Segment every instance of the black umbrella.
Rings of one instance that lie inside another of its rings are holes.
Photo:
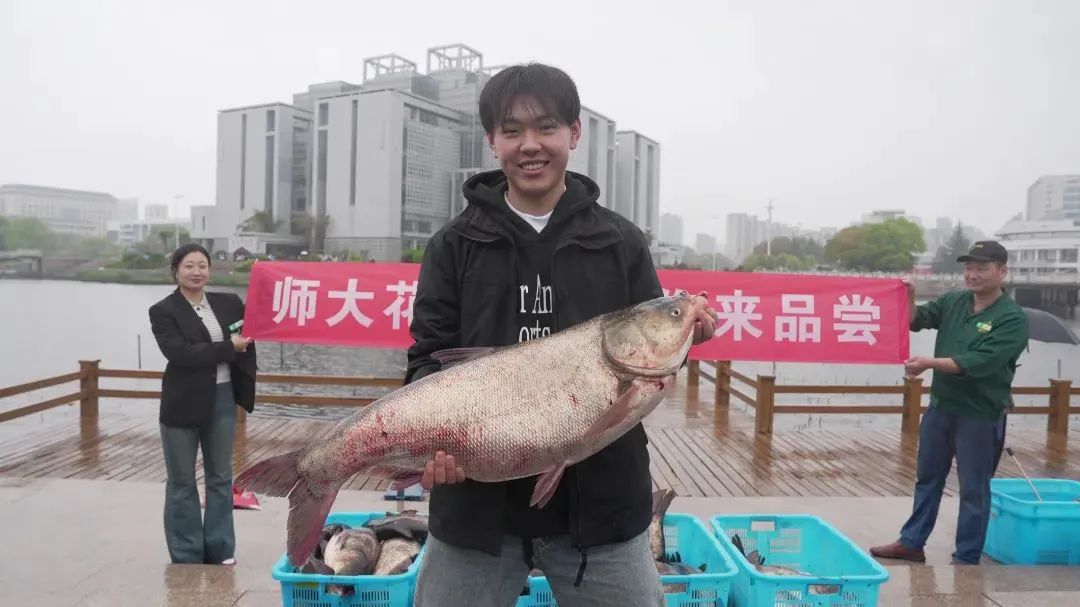
[[[1021,308],[1026,312],[1029,320],[1029,339],[1049,343],[1061,343],[1075,345],[1080,345],[1080,338],[1060,318],[1046,311],[1028,307]]]

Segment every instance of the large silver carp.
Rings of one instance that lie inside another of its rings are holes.
[[[543,508],[552,496],[566,467],[593,455],[627,432],[660,403],[691,348],[695,321],[706,319],[707,299],[681,292],[606,314],[541,339],[498,348],[448,350],[435,354],[443,368],[384,396],[335,426],[326,436],[297,451],[264,460],[243,471],[235,480],[236,486],[272,496],[287,496],[290,502],[287,530],[287,554],[294,567],[305,563],[319,541],[321,529],[341,486],[352,476],[361,472],[393,479],[395,488],[415,485],[438,450],[452,455],[469,479],[486,483],[540,475],[530,505]]]

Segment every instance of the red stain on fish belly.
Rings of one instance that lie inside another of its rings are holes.
[[[570,401],[573,406],[576,407],[579,405],[578,399],[577,399],[576,395],[571,393],[569,396]]]

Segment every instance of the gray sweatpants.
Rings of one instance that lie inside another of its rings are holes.
[[[586,552],[586,565],[580,586],[574,586],[583,557],[566,536],[533,540],[533,563],[545,575],[559,607],[596,607],[616,605],[628,607],[664,607],[663,592],[651,552],[647,532],[628,541],[590,548]],[[524,558],[522,539],[508,535],[504,536],[501,557],[494,557],[484,552],[453,547],[429,534],[426,552],[419,569],[414,607],[513,607],[527,580],[529,569]]]

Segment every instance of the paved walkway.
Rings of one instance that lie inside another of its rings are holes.
[[[281,605],[278,583],[270,577],[270,569],[283,550],[287,502],[280,498],[264,498],[262,511],[237,511],[238,563],[235,567],[169,565],[161,528],[162,485],[158,483],[80,480],[0,478],[0,515],[4,528],[4,548],[0,553],[0,605],[220,607]],[[928,565],[886,565],[892,579],[882,589],[881,606],[1052,606],[1080,605],[1080,578],[1075,567],[1009,567],[987,564],[977,567],[949,567],[957,501],[948,498],[942,506],[940,523],[928,547]],[[687,512],[706,519],[714,513],[808,513],[824,517],[861,546],[891,540],[911,507],[908,498],[676,498],[670,511]],[[378,492],[345,491],[338,497],[334,511],[396,510],[400,503],[384,501]],[[401,502],[426,512],[427,502]]]

